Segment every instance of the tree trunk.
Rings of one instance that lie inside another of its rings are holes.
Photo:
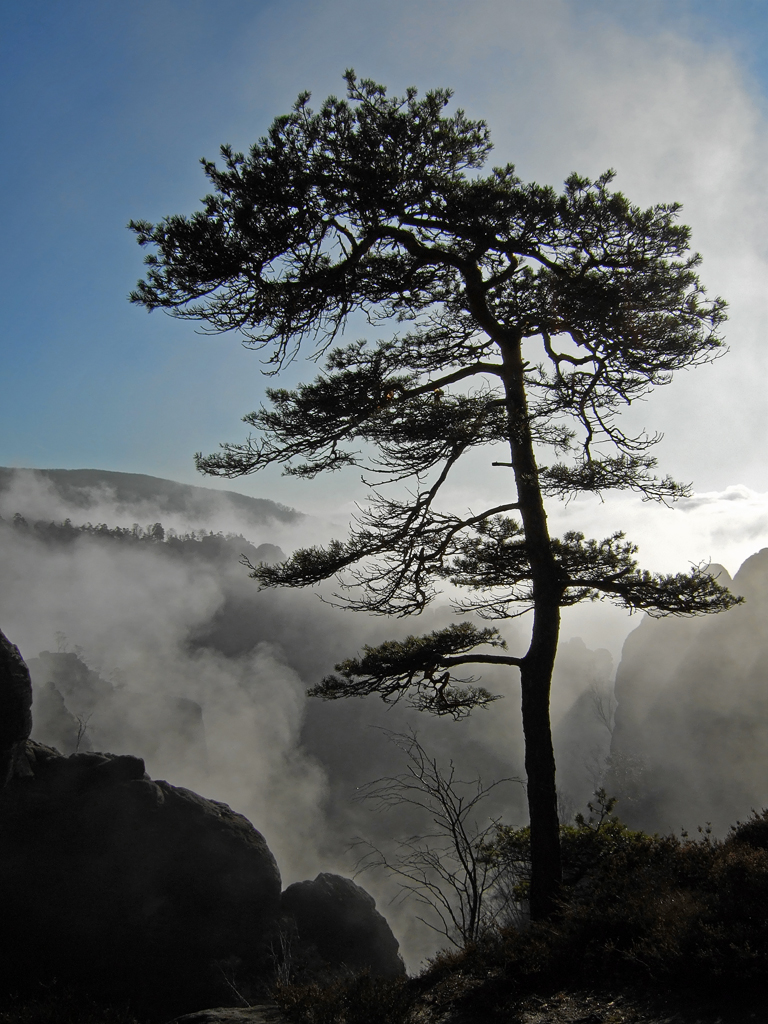
[[[562,878],[562,874],[556,787],[556,770],[550,723],[550,686],[559,629],[559,606],[555,605],[542,609],[536,607],[532,643],[521,669],[522,709],[531,845],[530,913],[533,921],[550,917],[556,909]]]
[[[533,920],[546,918],[554,913],[562,881],[562,873],[555,776],[555,764],[549,712],[551,679],[558,643],[562,586],[559,568],[553,555],[534,452],[525,391],[521,339],[509,337],[500,344],[504,367],[504,381],[508,414],[510,451],[519,507],[531,569],[534,619],[530,646],[521,666],[522,707],[531,843],[530,913]]]

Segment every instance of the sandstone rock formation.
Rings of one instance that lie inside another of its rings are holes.
[[[27,739],[30,731],[31,681],[20,652],[0,633],[0,759],[6,783],[0,794],[0,903],[4,921],[14,923],[0,965],[0,986],[22,992],[56,979],[105,999],[125,1001],[158,1017],[195,1011],[195,1021],[278,1021],[276,1008],[266,1002],[242,1011],[213,1011],[200,1017],[201,1010],[247,999],[255,1003],[272,980],[280,934],[294,934],[306,962],[320,969],[365,970],[382,977],[404,974],[397,942],[371,896],[349,879],[327,874],[288,887],[281,899],[279,869],[262,835],[243,817],[225,805],[148,776],[141,757],[82,751],[65,756],[52,747]],[[73,654],[60,661],[50,655],[49,666],[88,671]],[[49,706],[61,712],[64,696],[50,679]],[[82,692],[103,691],[106,684],[92,673]],[[56,680],[69,697],[68,675]]]
[[[396,977],[405,974],[403,962],[398,953],[399,946],[385,918],[377,911],[374,899],[362,888],[349,879],[335,874],[321,873],[314,879],[291,884],[282,894],[281,905],[283,912],[295,921],[299,943],[314,948],[322,961],[334,968],[344,967],[352,971],[369,970],[373,976]]]
[[[17,647],[0,631],[0,790],[8,783],[14,773],[23,768],[22,762],[25,743],[30,734],[32,724],[31,711],[32,694],[29,672]]]
[[[202,710],[199,704],[186,698],[124,689],[102,678],[74,653],[42,651],[39,656],[28,661],[33,690],[33,738],[66,754],[97,748],[117,753],[131,753],[139,755],[149,763],[157,762],[175,765],[177,769],[193,765],[198,775],[205,770],[207,756]]]
[[[233,970],[252,980],[267,972],[267,949],[279,908],[280,874],[262,835],[243,817],[222,804],[165,783],[148,779],[141,758],[91,753],[62,756],[56,751],[30,741],[26,749],[31,776],[12,779],[0,799],[0,902],[5,920],[14,922],[12,947],[0,968],[5,985],[58,977],[114,998],[129,998],[168,1015],[232,1001],[227,978]]]
[[[611,752],[614,779],[609,779],[609,789],[622,797],[617,810],[629,824],[652,831],[677,832],[709,823],[721,834],[738,818],[745,819],[751,811],[768,805],[768,635],[764,626],[768,609],[768,548],[746,560],[732,581],[722,569],[719,578],[735,593],[745,595],[746,603],[721,614],[690,619],[644,619],[625,642],[614,689],[618,703]]]

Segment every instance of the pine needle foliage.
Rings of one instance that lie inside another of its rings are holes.
[[[202,161],[212,189],[196,213],[130,224],[148,250],[146,275],[131,296],[135,303],[198,322],[208,332],[238,331],[276,375],[302,350],[322,365],[311,383],[267,390],[266,404],[244,417],[254,433],[196,461],[204,473],[233,478],[275,465],[303,479],[349,467],[362,471],[371,493],[347,540],[296,552],[281,566],[252,565],[252,574],[261,586],[308,586],[336,576],[340,602],[350,608],[397,616],[419,614],[451,580],[468,591],[456,609],[499,620],[531,611],[531,644],[514,656],[498,651],[497,634],[475,631],[476,648],[456,647],[471,635],[450,630],[364,652],[314,691],[327,698],[377,693],[388,701],[404,696],[426,710],[452,714],[488,704],[488,694],[452,670],[470,661],[511,667],[520,680],[533,857],[531,911],[535,918],[555,912],[561,872],[549,695],[562,606],[603,598],[654,614],[693,614],[725,610],[736,600],[700,567],[679,575],[654,575],[636,567],[634,547],[620,535],[591,541],[576,533],[550,537],[544,501],[617,489],[634,491],[646,499],[672,501],[688,492],[686,485],[655,474],[657,433],[625,431],[620,413],[681,370],[706,364],[723,352],[724,300],[706,296],[677,203],[641,209],[612,188],[612,170],[593,180],[573,173],[561,190],[520,180],[511,164],[485,168],[492,147],[488,126],[451,107],[450,90],[390,96],[382,85],[346,72],[347,97],[328,97],[315,112],[307,92],[244,154],[223,146],[220,164]],[[446,508],[442,499],[459,463],[481,452],[500,475],[500,502],[479,511]],[[372,325],[371,337],[342,344],[342,334],[353,316]]]

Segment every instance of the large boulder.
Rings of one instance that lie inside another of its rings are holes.
[[[167,1016],[231,1002],[233,986],[248,992],[271,968],[269,945],[279,913],[281,883],[278,867],[263,837],[246,819],[223,804],[147,776],[141,758],[82,752],[65,758],[54,749],[29,741],[26,748],[29,776],[14,776],[0,797],[0,904],[5,922],[13,922],[0,971],[0,983],[17,988],[55,977],[111,998],[123,998]]]
[[[30,734],[32,725],[31,709],[32,695],[30,676],[26,665],[17,647],[0,631],[0,790],[2,790],[16,772],[25,768],[23,754],[26,741]]]
[[[104,999],[127,1002],[156,1019],[195,1011],[199,1020],[279,1021],[275,1005],[263,1002],[244,1011],[207,1009],[262,999],[285,952],[285,937],[293,936],[299,960],[324,977],[329,970],[366,970],[379,977],[405,974],[395,938],[371,896],[349,879],[329,874],[290,886],[282,896],[279,869],[260,832],[226,805],[149,777],[141,757],[81,750],[64,756],[55,748],[30,739],[32,686],[27,668],[17,649],[0,633],[0,908],[9,927],[0,964],[0,986],[17,991],[37,991],[55,979]],[[73,732],[75,746],[89,743],[82,728],[92,708],[123,697],[73,655],[47,655],[38,660],[38,696],[47,699],[51,728]],[[174,726],[186,715],[192,732],[203,737],[198,705],[177,703],[169,720]]]
[[[369,970],[372,976],[397,977],[405,974],[404,964],[398,952],[399,946],[385,918],[377,911],[373,897],[350,879],[332,873],[320,873],[315,879],[294,883],[282,893],[281,906],[285,915],[294,922],[300,946],[312,948],[323,962],[333,968],[345,968],[351,971]]]

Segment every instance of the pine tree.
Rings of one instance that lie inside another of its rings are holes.
[[[238,330],[277,375],[304,347],[325,363],[315,380],[292,389],[268,388],[267,405],[243,418],[257,433],[196,461],[202,472],[233,478],[279,463],[287,473],[307,479],[345,467],[362,467],[371,496],[346,540],[297,551],[283,564],[251,566],[259,585],[305,587],[336,576],[346,607],[397,616],[418,615],[448,581],[465,589],[457,614],[474,613],[492,624],[459,618],[447,628],[366,649],[310,691],[327,699],[376,693],[389,703],[404,698],[425,711],[458,717],[497,698],[460,673],[465,665],[509,665],[520,680],[532,849],[531,914],[540,919],[555,910],[561,876],[554,761],[549,716],[550,687],[562,607],[600,598],[657,616],[726,610],[736,600],[698,565],[687,574],[658,575],[637,568],[634,546],[619,533],[599,542],[572,531],[557,539],[549,534],[544,500],[624,488],[656,501],[674,501],[688,490],[668,477],[657,478],[652,450],[659,436],[625,432],[620,412],[681,369],[709,362],[721,352],[725,303],[706,298],[677,204],[640,209],[611,188],[611,171],[593,181],[573,174],[562,191],[519,180],[511,164],[481,173],[492,147],[486,123],[449,111],[449,90],[389,98],[384,87],[346,72],[347,97],[329,97],[315,113],[305,93],[245,155],[222,146],[222,166],[202,161],[213,190],[197,213],[130,225],[149,252],[147,274],[130,298],[140,305],[202,322],[211,333]],[[444,510],[440,499],[458,463],[480,448],[509,480],[509,500],[477,513]],[[495,624],[530,611],[529,648],[511,655]],[[376,328],[373,339],[338,343],[349,318],[362,315]]]

